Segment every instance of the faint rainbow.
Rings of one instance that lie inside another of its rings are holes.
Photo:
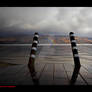
[[[48,40],[51,42],[49,43],[56,44],[56,42],[53,38],[49,37]]]

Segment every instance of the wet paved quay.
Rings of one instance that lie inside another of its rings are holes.
[[[70,85],[70,81],[73,73],[74,68],[74,64],[71,47],[70,45],[53,46],[49,46],[45,45],[47,46],[38,46],[36,55],[35,66],[37,80],[39,81],[39,85]],[[34,85],[34,81],[32,79],[28,66],[29,58],[30,54],[31,46],[0,46],[0,85]],[[76,79],[75,85],[92,85],[92,46],[90,45],[83,46],[79,45],[78,48],[78,50],[80,58],[81,66],[79,74],[77,80]],[[4,64],[7,64],[6,67]],[[3,66],[2,64],[3,63]]]

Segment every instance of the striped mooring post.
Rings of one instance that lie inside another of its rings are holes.
[[[78,49],[76,43],[75,37],[73,32],[70,32],[69,35],[70,35],[70,39],[72,50],[74,61],[74,69],[72,77],[70,83],[73,84],[75,83],[78,76],[79,72],[81,66],[79,57],[78,53]]]
[[[29,59],[28,66],[29,69],[34,83],[37,84],[38,84],[38,82],[36,76],[35,67],[35,63],[34,65],[36,56],[38,42],[39,34],[37,33],[35,33],[33,39],[31,50]]]

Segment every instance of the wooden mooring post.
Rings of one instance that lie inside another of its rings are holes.
[[[28,67],[30,71],[30,73],[32,77],[32,79],[35,85],[38,85],[39,83],[39,82],[36,76],[35,67],[35,61],[37,49],[38,42],[39,34],[37,33],[35,33],[33,38],[33,42],[31,48],[30,57],[29,58]]]
[[[74,61],[74,69],[72,77],[70,83],[72,85],[75,83],[78,76],[79,72],[81,66],[79,57],[78,52],[78,51],[76,43],[75,37],[73,32],[70,32],[69,35],[70,35],[70,39],[72,50]]]

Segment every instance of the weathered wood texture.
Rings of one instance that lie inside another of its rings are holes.
[[[73,67],[74,68],[72,64],[65,64],[67,63],[63,64],[63,63],[60,64],[56,63],[58,64],[52,63],[53,64],[49,63],[45,64],[47,63],[37,63],[36,62],[35,67],[37,74],[37,76],[39,80],[39,85],[70,85],[70,81],[72,76],[73,71]],[[10,84],[15,85],[34,85],[33,81],[32,80],[31,75],[30,73],[27,65],[15,65],[17,66],[12,66],[8,67],[3,70],[2,71],[0,74],[0,85],[12,85]],[[89,70],[90,69],[84,66],[82,66],[80,70],[80,72],[76,81],[75,85],[92,85],[92,72]]]
[[[42,47],[38,47],[38,50],[36,58],[35,65],[36,75],[39,80],[39,85],[70,85],[70,81],[73,73],[74,65],[74,64],[70,47],[68,46],[59,46],[53,47],[49,46],[46,46]],[[3,49],[0,48],[0,61],[3,62],[7,63],[20,64],[18,65],[14,65],[6,67],[0,67],[0,85],[34,85],[34,83],[31,77],[28,67],[27,63],[28,65],[29,56],[31,48],[29,47],[3,47]],[[81,65],[80,72],[77,79],[75,83],[75,85],[92,85],[92,56],[91,58],[92,52],[92,47],[88,46],[84,46],[84,47],[79,46],[79,53]]]

